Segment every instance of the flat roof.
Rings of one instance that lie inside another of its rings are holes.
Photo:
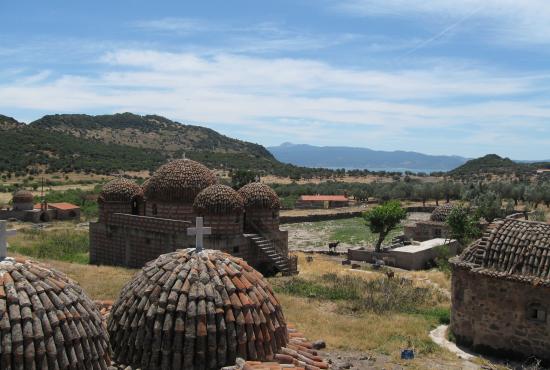
[[[389,250],[392,252],[411,253],[415,253],[447,244],[454,242],[455,240],[451,239],[439,238],[428,240],[416,245],[413,244],[401,247],[396,248]]]
[[[299,200],[306,201],[340,201],[345,202],[350,200],[346,197],[347,196],[342,195],[302,195]]]

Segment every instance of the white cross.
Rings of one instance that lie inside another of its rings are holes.
[[[1,221],[0,222],[0,261],[4,260],[7,256],[7,237],[9,236],[13,236],[16,234],[16,230],[7,230],[7,221],[3,220]]]
[[[204,227],[203,224],[203,218],[201,217],[196,217],[196,226],[187,229],[187,234],[191,236],[194,235],[196,236],[196,251],[199,252],[203,250],[203,236],[206,235],[210,235],[212,231],[212,227]]]

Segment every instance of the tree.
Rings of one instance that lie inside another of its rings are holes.
[[[257,174],[256,173],[252,171],[242,170],[237,170],[236,172],[232,173],[231,177],[232,187],[235,189],[239,189],[243,186],[255,181],[256,181]]]
[[[393,230],[400,222],[406,218],[406,211],[403,209],[398,201],[389,201],[371,210],[364,213],[363,216],[371,232],[379,234],[378,240],[375,246],[375,251],[379,253],[382,243],[391,230]]]
[[[489,191],[478,196],[472,201],[477,208],[477,212],[478,216],[484,218],[490,222],[497,218],[502,217],[502,200],[495,192]]]
[[[480,231],[477,219],[471,215],[467,209],[460,205],[453,207],[448,216],[446,222],[451,231],[451,237],[463,245],[467,245],[471,241],[480,236]]]

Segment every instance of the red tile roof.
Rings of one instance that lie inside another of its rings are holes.
[[[346,202],[350,200],[346,197],[347,196],[342,195],[302,195],[300,198],[301,201],[333,201]]]
[[[48,203],[48,207],[51,208],[61,210],[68,210],[79,209],[80,207],[70,203],[62,202],[60,203]]]

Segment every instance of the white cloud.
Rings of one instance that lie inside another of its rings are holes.
[[[18,79],[0,83],[0,110],[13,109],[49,112],[111,112],[128,111],[160,114],[185,122],[233,127],[232,132],[245,133],[247,139],[265,142],[266,137],[290,137],[295,141],[312,141],[327,144],[369,145],[367,139],[392,144],[397,140],[414,142],[426,139],[409,137],[411,130],[430,129],[436,138],[438,131],[462,126],[466,132],[468,124],[478,124],[479,135],[509,131],[525,120],[537,128],[550,118],[550,106],[544,101],[534,100],[527,102],[518,97],[546,89],[548,76],[519,76],[503,77],[504,73],[453,64],[427,65],[423,68],[392,71],[344,68],[313,60],[284,58],[274,59],[228,54],[209,56],[190,53],[169,53],[150,50],[129,49],[110,52],[101,57],[102,69],[97,75],[66,75],[56,76],[46,72],[19,75]],[[349,142],[340,142],[342,132],[349,134]]]

